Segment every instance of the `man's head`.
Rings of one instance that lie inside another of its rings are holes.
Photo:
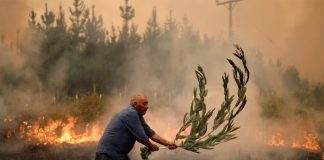
[[[147,96],[145,96],[145,95],[141,93],[136,93],[138,94],[133,95],[131,99],[130,103],[134,108],[135,106],[135,108],[140,115],[144,115],[146,112],[148,108],[148,103]]]

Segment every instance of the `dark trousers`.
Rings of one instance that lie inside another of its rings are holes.
[[[96,153],[96,155],[95,160],[130,160],[128,156],[124,156],[126,157],[122,159],[114,159],[112,158],[108,155],[104,153]]]

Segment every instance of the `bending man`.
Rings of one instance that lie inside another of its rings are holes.
[[[130,105],[115,115],[106,128],[101,138],[97,147],[96,156],[96,160],[129,160],[127,155],[133,147],[136,141],[143,144],[153,151],[159,150],[159,147],[150,140],[152,140],[169,148],[169,149],[173,149],[178,148],[174,142],[170,142],[163,138],[153,131],[145,121],[143,117],[148,109],[148,102],[147,98],[144,94],[140,93],[136,94],[131,98]]]

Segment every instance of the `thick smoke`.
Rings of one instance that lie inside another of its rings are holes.
[[[319,61],[322,57],[320,45],[315,44],[321,42],[323,21],[321,8],[323,2],[320,0],[303,1],[305,0],[268,1],[251,0],[239,2],[235,6],[233,12],[233,27],[235,35],[239,40],[240,44],[244,43],[249,46],[257,48],[263,51],[266,58],[273,59],[281,58],[290,65],[296,66],[301,73],[301,77],[311,79],[314,81],[323,81],[323,75],[321,67],[323,67]],[[136,15],[134,19],[139,25],[139,31],[144,32],[147,20],[150,17],[148,8],[155,6],[159,7],[160,20],[165,20],[168,16],[170,9],[174,10],[175,17],[180,18],[186,14],[194,24],[200,29],[201,33],[206,33],[210,35],[221,35],[227,38],[228,9],[224,6],[217,6],[213,0],[202,3],[194,1],[188,2],[184,0],[174,1],[150,1],[144,4],[138,0],[134,0],[130,2],[136,7]],[[22,6],[23,9],[18,10],[2,6],[1,12],[5,11],[9,13],[21,14],[18,24],[24,25],[25,21],[21,17],[27,17],[26,5],[29,5],[39,13],[43,12],[44,2],[48,3],[49,8],[56,8],[60,3],[64,6],[69,6],[72,1],[42,1],[32,0],[16,3],[13,1],[5,0],[4,3],[10,3],[11,6],[17,5]],[[87,5],[96,4],[97,13],[102,14],[106,26],[121,24],[122,20],[119,17],[119,8],[114,6],[123,5],[123,1],[108,0],[108,1],[94,0],[90,2],[86,1]],[[16,31],[17,27],[8,26],[6,28],[10,29],[10,39],[15,39]],[[18,20],[14,18],[7,19],[3,19],[8,21]],[[304,67],[304,64],[306,58],[308,65]],[[7,16],[7,14],[2,14],[2,18]],[[1,27],[8,25],[4,22]],[[68,10],[68,8],[63,9]]]
[[[200,63],[205,69],[208,82],[207,89],[209,89],[209,95],[206,102],[209,109],[214,108],[219,109],[220,105],[223,100],[223,94],[221,78],[223,72],[231,73],[229,64],[226,64],[226,57],[234,59],[229,50],[233,51],[234,47],[223,48],[218,46],[205,53],[201,56],[202,53],[195,53],[192,55],[200,55],[196,57],[193,56],[183,63],[193,67],[188,67],[181,75],[184,79],[180,82],[184,84],[185,88],[181,94],[173,94],[170,98],[167,106],[159,106],[157,102],[156,106],[150,105],[151,108],[146,118],[149,124],[161,135],[165,137],[169,140],[173,140],[178,128],[181,126],[182,115],[188,111],[192,97],[192,88],[197,85],[194,73],[195,66]],[[247,154],[251,153],[261,143],[265,142],[257,142],[256,136],[258,131],[257,130],[261,128],[263,124],[259,115],[260,111],[257,100],[254,98],[258,96],[257,87],[252,83],[248,85],[248,103],[246,108],[235,123],[242,128],[238,133],[239,138],[228,144],[223,144],[216,146],[214,151],[204,151],[200,154],[193,153],[180,149],[173,151],[168,151],[162,150],[156,153],[153,153],[152,159],[175,158],[182,159],[186,157],[193,157],[199,159],[203,158],[208,159],[220,158],[223,159],[236,159],[235,155],[229,156],[228,154],[233,150]],[[133,151],[131,155],[134,158],[139,157],[138,149]],[[147,77],[138,75],[138,72],[135,77],[141,77],[140,82],[145,82]],[[231,93],[234,94],[236,93],[234,84],[231,84]],[[146,85],[150,88],[159,88],[155,86],[150,82],[151,85]],[[246,148],[247,146],[254,149],[248,150],[242,150],[242,148]],[[140,70],[140,73],[146,73],[146,70]],[[248,63],[251,55],[247,54]],[[170,78],[177,75],[170,74]],[[179,63],[174,63],[175,66],[180,65]],[[149,97],[150,99],[154,99],[154,97]],[[156,64],[160,66],[164,64]],[[234,83],[233,79],[230,81]],[[252,138],[251,135],[255,135]]]
[[[237,36],[246,52],[247,59],[252,78],[248,86],[248,103],[235,123],[242,128],[237,132],[238,139],[218,146],[213,151],[204,151],[200,154],[196,154],[179,149],[174,151],[162,150],[153,154],[152,159],[159,159],[171,158],[183,159],[189,157],[193,159],[236,159],[239,154],[243,156],[252,156],[256,153],[265,154],[269,148],[265,146],[266,140],[276,131],[286,131],[288,135],[300,134],[300,126],[306,130],[315,131],[313,123],[296,116],[295,110],[319,117],[314,119],[321,120],[322,112],[307,108],[299,109],[303,105],[299,105],[296,97],[290,94],[293,89],[282,80],[290,81],[289,77],[285,79],[280,74],[282,70],[286,70],[288,65],[295,64],[304,77],[312,79],[321,79],[322,75],[318,74],[321,70],[321,43],[324,39],[320,35],[323,20],[313,24],[309,17],[317,17],[321,12],[322,1],[311,1],[307,4],[311,9],[304,9],[300,12],[302,21],[297,17],[299,23],[290,31],[284,30],[285,35],[280,41],[275,43],[284,42],[279,48],[271,47],[266,43],[260,45],[261,49],[249,49],[259,47],[254,45],[259,36],[256,32],[249,40],[249,33],[246,28],[237,29]],[[165,54],[156,54],[148,48],[143,47],[139,50],[135,50],[129,53],[125,62],[130,69],[123,73],[127,82],[123,89],[111,92],[106,98],[106,114],[100,118],[103,128],[113,115],[127,105],[132,93],[143,92],[149,96],[149,112],[145,117],[153,129],[169,140],[173,140],[184,114],[189,108],[192,97],[192,88],[197,85],[194,73],[195,66],[200,65],[204,68],[208,81],[209,96],[206,101],[209,108],[214,108],[218,109],[223,99],[223,94],[221,77],[225,71],[231,75],[231,66],[226,62],[226,58],[235,59],[232,54],[234,47],[222,37],[210,38],[204,38],[198,35],[199,43],[204,43],[209,45],[192,48],[192,42],[188,40],[175,41],[171,39],[160,42],[159,49],[165,51]],[[8,42],[0,43],[0,79],[1,92],[0,99],[1,116],[24,113],[46,113],[47,109],[53,102],[54,95],[59,95],[66,85],[68,76],[76,72],[68,72],[68,68],[75,64],[81,64],[85,61],[78,59],[73,59],[73,64],[64,56],[59,58],[45,77],[48,86],[53,86],[44,91],[44,86],[41,85],[44,78],[35,73],[42,63],[42,59],[38,56],[41,52],[39,44],[44,41],[43,35],[35,35],[28,30],[20,40],[22,49],[32,55],[25,54],[11,49]],[[274,100],[274,104],[280,107],[270,119],[265,120],[263,104],[264,97]],[[271,54],[282,54],[289,53],[283,56],[283,66],[273,70],[274,62],[267,62]],[[87,67],[94,69],[102,67],[104,57],[98,55]],[[3,24],[26,23],[26,14],[22,8],[22,15],[12,19],[17,21]],[[163,10],[158,16],[159,25],[164,27],[162,15],[166,17],[170,16],[168,11]],[[0,31],[7,33],[15,33],[12,26],[8,27],[1,25]],[[251,15],[247,10],[257,5],[247,6],[242,4],[244,16]],[[272,17],[272,13],[263,13],[272,18],[270,22],[283,22],[287,19],[277,19]],[[270,97],[286,97],[287,103],[278,102]],[[135,148],[131,154],[131,158],[139,158],[139,149]],[[257,3],[262,3],[262,9],[267,5],[280,2],[269,2],[253,1]],[[231,78],[231,93],[236,94],[234,80]],[[12,74],[7,81],[1,79],[6,74]],[[290,6],[285,4],[278,7],[281,11]],[[305,60],[315,65],[306,65],[300,64]],[[77,75],[85,79],[94,75]],[[281,123],[296,124],[288,128]],[[154,63],[148,57],[155,54]],[[248,22],[252,25],[248,30],[251,30],[253,22],[251,17]],[[262,54],[255,50],[261,50],[266,58],[262,59]],[[13,83],[16,78],[24,83]],[[5,17],[2,7],[0,17]],[[119,12],[107,16],[119,16]],[[269,26],[270,34],[275,26]],[[275,115],[286,116],[283,120]],[[287,34],[289,41],[283,40]],[[180,28],[183,22],[177,21]],[[140,5],[135,2],[135,9]],[[270,41],[277,41],[272,36]],[[311,59],[306,53],[316,58]],[[179,14],[176,9],[173,15]],[[295,79],[303,79],[297,75]],[[13,6],[12,1],[7,6]],[[200,18],[192,17],[195,21]],[[190,3],[190,7],[197,7]],[[265,92],[266,96],[259,96]],[[12,105],[19,101],[19,105]],[[32,105],[36,109],[29,109]],[[231,155],[232,151],[238,155]],[[98,71],[97,75],[104,74]],[[215,26],[216,21],[211,21]],[[265,35],[262,39],[268,39]],[[253,3],[247,1],[243,3]],[[26,6],[21,3],[16,4]],[[303,41],[305,37],[308,41]],[[166,58],[168,63],[164,63]],[[140,12],[144,10],[139,8]]]

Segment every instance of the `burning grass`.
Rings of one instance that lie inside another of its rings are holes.
[[[271,136],[270,140],[268,140],[267,144],[271,146],[278,147],[287,147],[296,148],[318,152],[322,150],[321,149],[319,143],[318,138],[316,135],[305,131],[302,138],[300,137],[302,136],[290,136],[286,138],[280,133],[277,133]]]
[[[76,159],[89,160],[94,158],[96,144],[101,135],[101,129],[104,129],[97,123],[83,123],[83,121],[79,121],[80,118],[71,115],[61,118],[53,116],[40,116],[36,117],[30,116],[12,118],[10,117],[3,118],[1,122],[1,139],[2,143],[0,147],[0,155],[1,159],[15,160],[22,159],[30,160],[38,159],[55,160],[60,159],[65,160]],[[234,154],[227,160],[239,159],[244,160],[269,159],[306,160],[321,160],[321,155],[319,149],[317,135],[309,132],[301,132],[293,136],[289,136],[283,133],[276,133],[271,136],[262,137],[263,141],[264,151],[255,152],[253,151],[244,152],[238,151],[230,154]],[[163,155],[162,157],[157,157],[157,159],[172,159],[174,155]],[[215,156],[202,155],[198,156],[203,159],[215,159]],[[222,156],[225,153],[219,153],[215,151],[216,157],[225,160]],[[175,155],[179,159],[183,159],[189,156],[184,154],[185,155]],[[132,157],[136,159],[140,157]]]
[[[76,159],[89,160],[94,158],[96,144],[101,135],[101,129],[98,124],[94,122],[90,123],[78,123],[78,118],[73,116],[68,116],[64,118],[49,118],[45,116],[39,116],[41,117],[34,118],[30,117],[26,119],[12,118],[4,118],[2,122],[1,137],[0,154],[1,160],[18,160],[22,159],[27,160],[32,160],[36,159],[41,160],[55,160],[59,159],[66,160]]]
[[[104,104],[103,103],[102,95],[98,94],[95,91],[85,95],[77,95],[73,97],[66,98],[60,102],[56,101],[50,103],[29,105],[17,103],[16,105],[24,106],[25,107],[23,111],[18,113],[12,112],[11,114],[4,117],[0,117],[0,142],[21,141],[35,145],[45,145],[64,144],[62,143],[71,144],[92,143],[98,141],[101,135],[101,127],[99,127],[98,119],[103,112],[102,112]],[[34,106],[43,106],[46,110],[45,112],[37,111]],[[42,102],[42,100],[36,98],[37,102]]]
[[[96,144],[100,137],[102,132],[103,126],[98,123],[98,114],[102,109],[102,100],[100,95],[94,92],[88,95],[79,95],[69,99],[63,103],[56,102],[49,105],[51,109],[45,114],[41,112],[37,113],[28,111],[18,114],[1,117],[0,126],[0,159],[16,160],[21,159],[31,160],[37,159],[52,160],[63,159],[61,160],[81,159],[85,160],[94,158]],[[312,160],[320,160],[321,156],[318,144],[318,139],[315,133],[301,131],[295,136],[288,136],[283,133],[273,134],[273,136],[262,137],[262,144],[266,146],[264,151],[256,152],[251,151],[243,152],[239,151],[231,153],[233,156],[226,159],[244,159],[248,160],[265,159],[271,159],[303,160],[307,159]],[[224,152],[214,152],[213,156],[201,155],[196,159],[223,159]],[[182,155],[172,155],[165,154],[155,159],[173,159],[174,156],[182,160],[191,156],[179,153]],[[171,137],[177,134],[173,127],[167,127],[163,132]],[[137,159],[140,157],[137,155],[131,159]],[[289,153],[288,158],[284,158],[286,153]],[[273,139],[273,143],[268,142]]]
[[[69,144],[93,143],[98,141],[101,135],[101,130],[98,124],[99,123],[78,124],[78,118],[71,116],[62,119],[58,119],[46,118],[45,116],[41,116],[34,120],[25,120],[18,122],[9,118],[5,118],[4,122],[8,128],[2,131],[2,141],[6,141],[15,140],[23,141],[30,144],[37,145],[46,145],[50,144],[52,145],[65,143]]]

